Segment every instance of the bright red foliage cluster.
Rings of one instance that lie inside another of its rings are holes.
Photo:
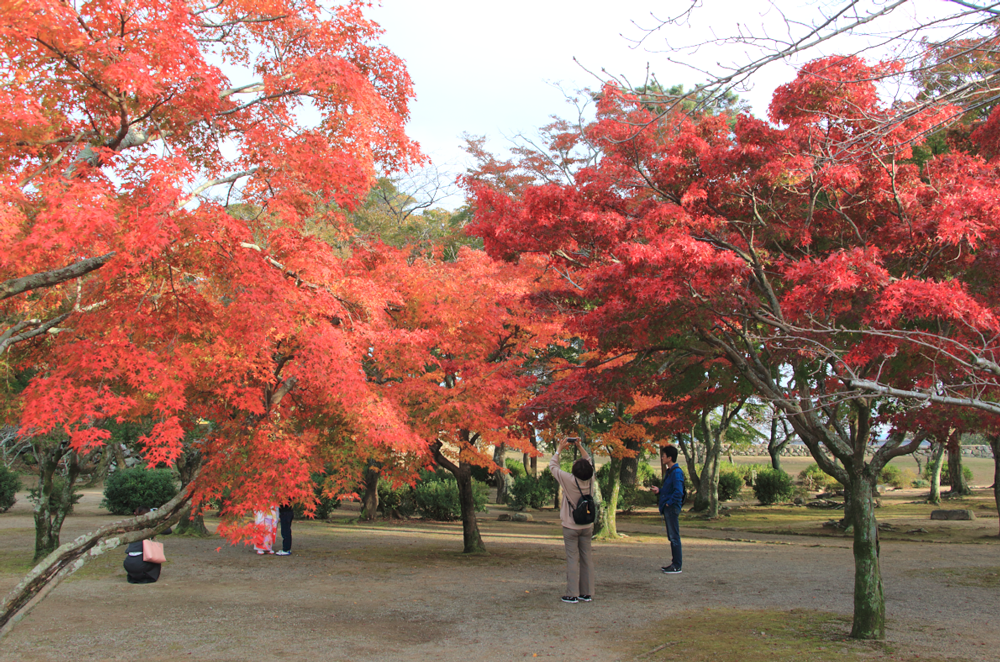
[[[580,169],[572,184],[523,186],[514,194],[492,184],[484,171],[468,180],[478,211],[474,232],[482,236],[490,254],[510,260],[526,254],[541,254],[574,285],[560,292],[581,302],[574,329],[598,339],[602,350],[637,357],[681,344],[705,354],[746,355],[747,343],[763,343],[772,366],[822,357],[832,359],[844,380],[839,389],[851,390],[851,378],[874,376],[888,359],[907,353],[912,372],[898,384],[926,386],[947,371],[948,355],[941,355],[937,373],[926,370],[910,332],[929,332],[920,341],[956,354],[964,347],[993,360],[996,325],[993,246],[999,240],[994,191],[999,183],[996,164],[956,150],[921,163],[912,148],[955,111],[945,106],[910,111],[881,104],[875,81],[899,69],[896,63],[869,65],[856,57],[830,57],[805,65],[796,80],[776,90],[768,123],[748,116],[658,116],[643,97],[609,85],[600,94],[597,119],[581,136],[601,152],[596,164]],[[988,144],[989,121],[975,134],[978,144]],[[649,378],[647,371],[638,371],[639,383]]]

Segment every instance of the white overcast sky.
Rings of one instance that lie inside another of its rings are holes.
[[[600,80],[586,70],[602,76],[601,70],[642,83],[647,63],[663,84],[682,82],[692,86],[706,77],[665,62],[664,57],[633,46],[627,39],[643,36],[639,26],[653,26],[649,0],[617,0],[610,2],[550,0],[507,0],[499,3],[476,0],[385,0],[368,14],[386,30],[382,41],[406,62],[417,93],[408,132],[439,167],[463,169],[462,132],[487,136],[497,149],[506,145],[506,139],[548,123],[549,116],[573,114],[558,86],[571,90],[600,87]],[[766,93],[760,112],[766,110]],[[661,47],[662,38],[652,42]]]
[[[417,93],[408,130],[440,169],[457,174],[464,170],[466,162],[461,148],[463,132],[487,137],[493,150],[504,149],[515,134],[532,132],[555,114],[572,116],[558,85],[569,91],[600,86],[599,76],[624,76],[634,83],[642,83],[648,66],[662,84],[684,83],[688,88],[704,81],[707,76],[693,69],[668,62],[666,55],[652,51],[665,48],[667,36],[672,46],[706,41],[714,34],[732,34],[738,23],[758,32],[763,26],[776,35],[782,30],[781,14],[766,0],[707,0],[692,14],[689,26],[673,26],[666,32],[658,33],[639,48],[628,40],[643,37],[643,29],[658,24],[653,15],[664,17],[687,6],[687,0],[615,0],[599,2],[588,0],[511,0],[488,2],[481,0],[382,0],[381,6],[371,9],[368,14],[386,30],[382,41],[406,62]],[[751,103],[755,114],[764,116],[773,88],[795,77],[792,65],[771,66],[742,97]],[[746,60],[743,54],[706,46],[687,58],[696,69],[714,68],[717,61]],[[792,2],[778,1],[784,12],[803,12],[798,15],[815,20],[819,8],[840,4],[827,0],[805,0]],[[907,22],[915,9],[905,8],[894,17]],[[451,200],[447,206],[459,205],[462,200]]]

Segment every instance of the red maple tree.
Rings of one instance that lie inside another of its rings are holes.
[[[200,505],[225,493],[226,534],[235,539],[250,532],[239,519],[250,510],[288,499],[312,504],[308,478],[328,440],[321,423],[335,416],[350,422],[380,420],[380,426],[355,425],[365,443],[412,449],[420,445],[400,411],[363,377],[363,357],[376,336],[393,331],[383,305],[391,296],[373,287],[362,264],[335,258],[328,247],[305,233],[307,223],[335,229],[375,180],[376,167],[387,172],[420,160],[417,147],[403,133],[413,88],[401,60],[379,43],[380,28],[364,17],[364,1],[329,7],[303,0],[192,2],[180,0],[66,3],[35,0],[4,5],[0,13],[0,36],[5,84],[0,87],[0,159],[3,163],[0,191],[0,350],[10,371],[33,376],[12,411],[23,434],[64,454],[65,462],[100,446],[108,436],[100,421],[151,418],[154,426],[140,441],[148,464],[173,463],[185,449],[185,434],[200,423],[210,427],[198,449],[205,465],[186,495]],[[5,624],[35,591],[86,550],[73,549],[49,556],[50,563],[4,601]],[[145,533],[160,523],[142,520]]]
[[[911,150],[929,130],[957,114],[950,107],[883,105],[875,82],[900,70],[895,63],[870,65],[856,57],[829,57],[804,66],[794,81],[776,90],[768,122],[747,116],[659,114],[640,95],[609,85],[599,95],[597,119],[582,135],[602,152],[595,165],[581,169],[569,184],[542,182],[512,190],[490,185],[489,177],[469,178],[478,214],[473,228],[492,255],[510,261],[524,255],[542,255],[565,279],[558,296],[577,305],[571,328],[597,340],[600,351],[628,358],[634,384],[644,383],[655,370],[671,370],[680,356],[722,361],[760,397],[777,405],[823,469],[848,486],[847,521],[855,527],[855,637],[884,637],[884,611],[872,495],[882,467],[895,456],[912,451],[918,441],[895,436],[873,448],[878,396],[858,389],[875,384],[898,388],[903,395],[941,387],[963,389],[959,374],[976,360],[954,348],[995,337],[990,247],[997,216],[986,190],[995,184],[993,166],[970,154],[954,152],[919,163]],[[927,334],[928,325],[944,325],[948,332]],[[980,134],[987,145],[988,122]]]

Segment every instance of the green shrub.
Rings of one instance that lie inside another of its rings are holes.
[[[738,497],[744,485],[744,479],[738,472],[726,470],[719,473],[718,495],[719,501],[728,501]]]
[[[461,509],[457,481],[452,478],[443,480],[427,480],[416,485],[413,491],[413,496],[416,512],[424,518],[442,521],[451,521],[461,517]],[[485,511],[488,498],[488,487],[480,481],[472,480],[474,508],[478,512]]]
[[[434,470],[420,470],[419,473],[418,483],[434,481],[440,481],[455,480],[453,474],[443,467],[437,465]]]
[[[523,464],[520,460],[510,459],[509,458],[505,460],[505,466],[510,473],[510,478],[516,480],[517,478],[526,476],[527,472]]]
[[[546,468],[538,479],[528,476],[519,477],[514,480],[508,492],[506,502],[508,506],[521,510],[532,508],[538,509],[546,505],[552,500],[558,485],[551,473]]]
[[[769,505],[792,498],[793,490],[791,477],[783,471],[768,468],[757,473],[753,488],[754,495],[762,505]]]
[[[806,467],[806,469],[799,473],[799,477],[804,487],[813,490],[824,490],[834,485],[837,481],[831,476],[825,473],[815,462]]]
[[[647,462],[640,459],[637,469],[637,485],[648,487],[655,486],[659,487],[661,482],[659,475]]]
[[[105,482],[104,497],[100,505],[112,513],[118,515],[130,515],[139,507],[158,508],[174,497],[179,492],[170,469],[156,469],[150,470],[143,467],[134,467],[127,469],[120,469],[111,474]]]
[[[428,519],[443,521],[450,521],[460,517],[460,503],[457,482],[432,480],[418,483],[414,489],[414,502],[417,513]]]
[[[620,485],[618,504],[618,510],[630,512],[639,507],[646,507],[657,504],[657,496],[647,489],[651,485],[658,485],[658,478],[652,468],[645,462],[639,462],[637,469],[637,478],[636,485]],[[607,463],[598,468],[596,473],[602,497],[606,500],[611,494],[611,464]]]
[[[946,458],[942,465],[940,479],[940,483],[945,485],[950,483],[950,470]],[[924,466],[922,477],[929,482],[932,478],[932,468],[929,462]],[[969,467],[963,465],[962,469],[962,473],[967,483],[972,481],[973,477],[973,472]]]
[[[66,505],[64,496],[65,494],[66,478],[59,476],[53,476],[53,492],[50,507],[55,510],[63,510],[65,507],[65,513],[72,514],[75,505],[82,498],[82,494],[78,492],[78,485],[74,483],[70,499],[70,503]],[[33,503],[38,504],[39,489],[36,487],[28,489],[28,500]]]
[[[901,469],[891,464],[885,466],[880,473],[880,482],[897,489],[901,489],[907,487],[911,484],[915,477],[913,472],[907,469]]]
[[[471,473],[473,479],[487,484],[494,484],[493,475],[487,467],[474,465],[470,467]]]
[[[754,486],[758,477],[761,473],[773,471],[773,469],[769,464],[755,463],[756,464],[736,465],[741,471],[745,486],[750,487]]]
[[[380,481],[378,488],[379,503],[378,510],[383,516],[388,517],[406,518],[412,516],[416,510],[413,493],[414,489],[409,485],[404,484],[397,487],[393,487],[385,481]]]
[[[12,507],[16,501],[15,495],[21,488],[21,483],[18,476],[4,465],[0,465],[0,513],[4,513]]]
[[[552,497],[558,492],[559,486],[557,481],[548,468],[547,467],[541,471],[538,478],[539,482],[549,495]]]
[[[919,478],[911,481],[911,486],[915,488],[924,488],[929,487],[930,483],[926,480]]]
[[[741,479],[745,487],[752,487],[757,474],[761,471],[771,469],[770,465],[758,463],[752,464],[741,464],[724,461],[719,463],[719,472],[720,476],[724,473],[732,473],[738,475]],[[699,474],[703,470],[703,466],[698,467]]]
[[[661,481],[658,473],[646,462],[641,457],[637,468],[636,487],[628,491],[628,498],[623,510],[631,511],[638,507],[657,506],[658,496],[648,489],[653,486],[660,487]]]

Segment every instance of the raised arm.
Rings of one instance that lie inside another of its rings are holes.
[[[555,476],[560,469],[560,455],[562,451],[569,446],[569,442],[566,439],[558,443],[557,449],[550,460],[549,467],[551,473]]]

